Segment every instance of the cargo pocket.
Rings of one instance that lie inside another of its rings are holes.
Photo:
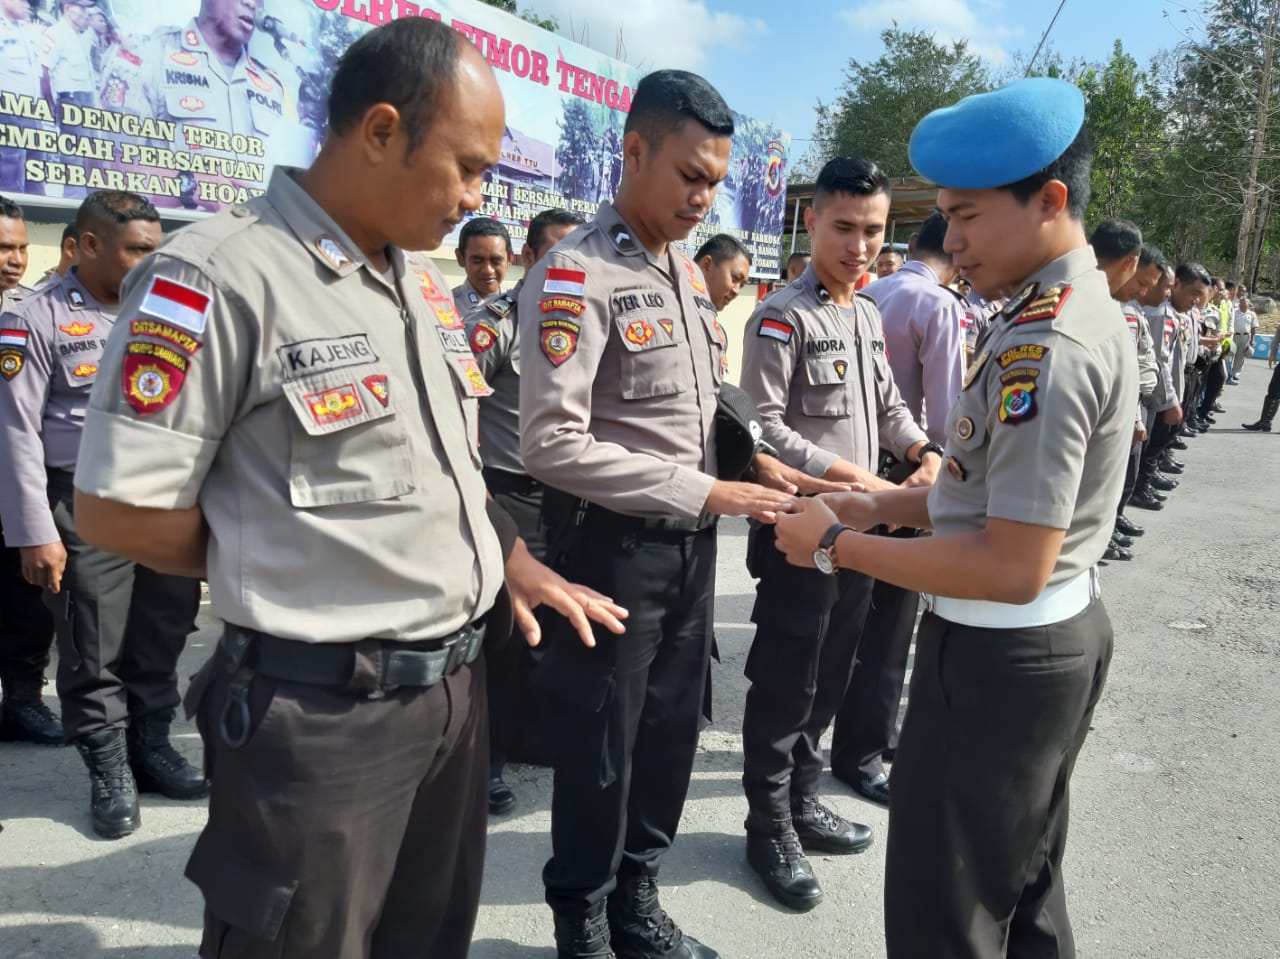
[[[230,837],[215,836],[211,827],[206,827],[198,839],[184,873],[203,893],[206,909],[205,928],[199,955],[212,959],[220,959],[250,955],[258,959],[283,956],[286,943],[285,920],[298,884],[296,879],[283,879],[269,875],[266,868],[245,858]]]
[[[373,365],[333,371],[284,383],[284,392],[294,416],[291,438],[289,484],[291,504],[304,509],[387,499],[413,492],[415,487],[407,432],[396,414],[401,384],[393,383],[385,369]]]
[[[848,358],[836,355],[807,358],[804,362],[804,374],[806,385],[801,394],[801,407],[805,415],[815,417],[843,418],[851,415],[850,390],[847,377],[851,374]]]

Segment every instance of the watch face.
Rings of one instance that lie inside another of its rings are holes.
[[[835,568],[834,563],[826,550],[819,548],[813,552],[813,558],[815,565],[819,572],[828,575],[834,574]]]

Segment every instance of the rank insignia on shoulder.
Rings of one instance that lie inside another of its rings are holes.
[[[336,269],[341,269],[353,261],[339,243],[326,233],[315,238],[316,248],[324,258],[328,262]]]
[[[552,364],[557,367],[569,359],[576,350],[580,329],[579,325],[566,320],[544,319],[540,325],[540,342],[543,353]]]
[[[1037,412],[1035,396],[1037,387],[1034,380],[1010,382],[1002,388],[999,416],[1001,422],[1015,425],[1034,418]]]
[[[967,372],[963,383],[962,390],[967,389],[975,382],[984,367],[990,356],[989,350],[984,350],[975,357],[971,363]]]
[[[782,320],[769,317],[765,317],[761,321],[757,336],[773,338],[784,344],[789,343],[794,333],[794,327]]]
[[[621,223],[614,225],[609,232],[610,237],[615,246],[620,252],[627,253],[636,249],[636,244],[634,240]]]
[[[509,315],[514,307],[512,300],[505,294],[490,301],[486,304],[486,309],[493,314],[501,319],[505,319]]]
[[[86,305],[86,301],[81,291],[70,286],[67,290],[67,297],[69,305],[74,309],[83,309]]]
[[[965,470],[958,460],[952,456],[948,456],[946,462],[947,473],[958,482],[963,482],[967,479],[967,474]]]
[[[470,347],[474,353],[483,353],[492,348],[498,339],[498,332],[486,323],[480,322],[473,328],[470,338]]]
[[[1040,362],[1049,351],[1049,348],[1038,344],[1019,344],[1004,351],[999,355],[998,362],[1002,369],[1006,369],[1015,363],[1024,362]]]
[[[1007,302],[1001,312],[1003,315],[1011,317],[1019,312],[1034,298],[1039,289],[1039,282],[1031,282]]]
[[[1024,310],[1013,318],[1014,325],[1054,318],[1060,313],[1072,290],[1070,285],[1060,285],[1051,288],[1029,304]]]

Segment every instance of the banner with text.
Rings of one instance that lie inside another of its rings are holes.
[[[489,60],[504,92],[508,123],[498,165],[486,175],[484,204],[477,214],[504,221],[519,248],[529,219],[544,208],[565,207],[590,218],[600,203],[612,199],[622,173],[621,135],[640,71],[475,0],[260,0],[256,3],[209,0],[99,0],[96,6],[37,0],[32,21],[11,21],[0,7],[0,192],[31,205],[73,206],[93,189],[125,189],[147,196],[168,215],[198,216],[256,196],[265,189],[273,165],[308,166],[326,133],[328,82],[345,48],[369,28],[400,17],[421,16],[442,20],[470,39]],[[720,187],[714,209],[686,244],[689,253],[715,232],[734,235],[754,253],[753,276],[774,277],[779,271],[790,136],[768,124],[738,114],[729,174]]]

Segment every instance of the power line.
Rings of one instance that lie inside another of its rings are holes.
[[[1023,77],[1030,76],[1031,70],[1048,37],[1064,7],[1067,0],[1061,0],[1056,12],[1045,30],[1035,51],[1031,59],[1028,63],[1027,70]]]

